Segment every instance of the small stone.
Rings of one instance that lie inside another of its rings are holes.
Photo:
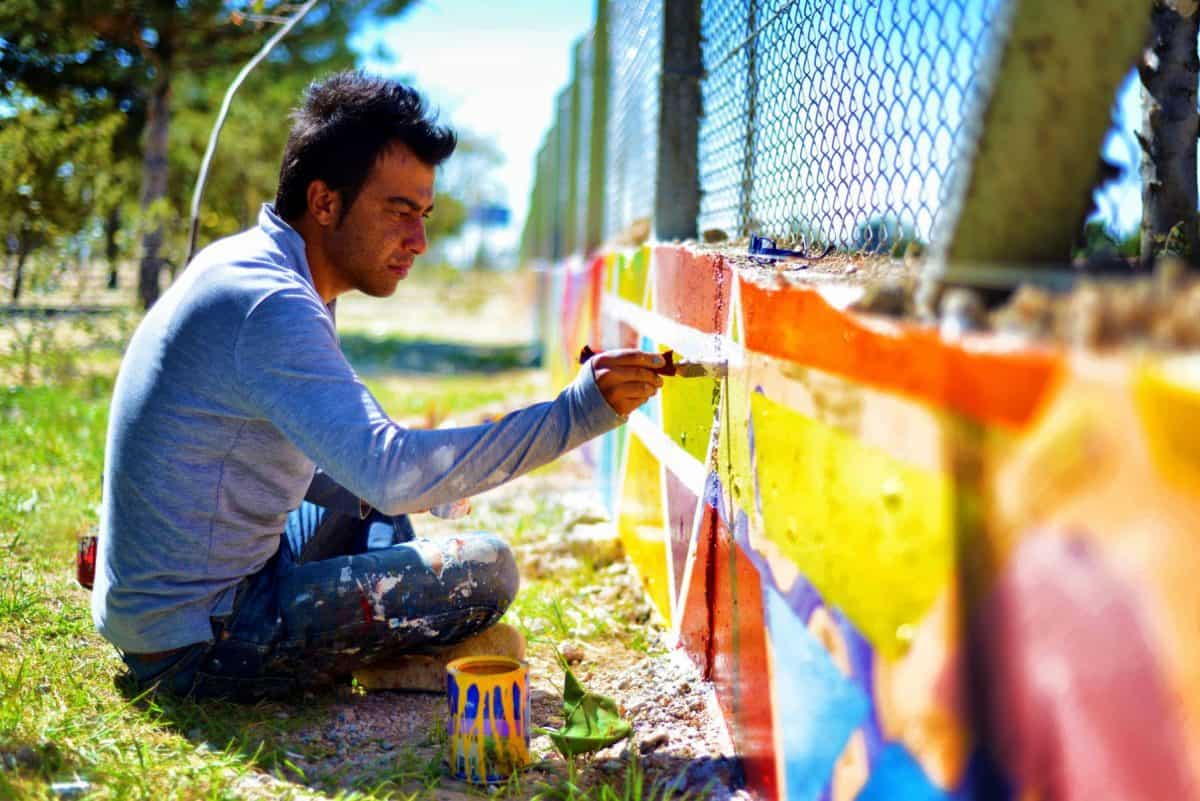
[[[392,741],[384,740],[379,742],[379,748],[384,751],[391,751],[395,748],[395,744]]]
[[[597,766],[601,772],[612,774],[618,773],[623,770],[624,766],[620,759],[608,759],[600,762]]]
[[[560,645],[559,651],[565,661],[570,665],[578,664],[583,661],[585,655],[583,649],[579,644],[572,642],[565,642]]]
[[[686,694],[691,692],[692,688],[691,684],[686,681],[682,681],[678,688],[678,692],[681,694]]]
[[[662,730],[658,730],[648,735],[639,742],[639,750],[641,754],[647,754],[667,744],[670,738],[668,732]]]
[[[343,723],[353,723],[356,719],[356,713],[351,709],[345,709],[338,713],[338,720]]]

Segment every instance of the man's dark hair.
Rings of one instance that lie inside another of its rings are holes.
[[[457,142],[455,133],[447,127],[436,124],[436,118],[428,114],[424,100],[415,90],[398,82],[358,71],[344,71],[309,85],[303,104],[292,113],[292,126],[282,160],[275,204],[276,213],[286,220],[293,220],[303,215],[307,207],[307,188],[313,180],[322,180],[341,196],[343,216],[348,212],[374,165],[387,149],[399,142],[404,144],[425,164],[436,167],[452,154]]]

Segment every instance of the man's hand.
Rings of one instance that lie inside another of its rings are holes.
[[[617,413],[623,416],[627,415],[652,397],[662,385],[662,378],[653,371],[666,363],[661,355],[632,349],[616,349],[601,352],[590,359],[593,374],[604,398]]]

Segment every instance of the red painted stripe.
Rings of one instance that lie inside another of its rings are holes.
[[[676,322],[684,324],[706,333],[724,333],[728,320],[732,273],[722,257],[714,254],[695,253],[679,246],[663,245],[654,250],[654,274],[656,297],[655,311]]]

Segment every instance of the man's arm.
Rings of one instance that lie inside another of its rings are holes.
[[[660,380],[647,369],[659,357],[640,353],[613,354],[606,361],[588,363],[554,401],[532,405],[487,425],[429,431],[404,429],[391,420],[355,374],[340,351],[331,321],[315,297],[298,288],[276,292],[260,302],[244,321],[236,345],[237,378],[256,412],[272,422],[339,485],[387,514],[409,513],[472,496],[549,462],[582,443],[621,424],[626,419],[613,408],[627,413],[653,394]]]

